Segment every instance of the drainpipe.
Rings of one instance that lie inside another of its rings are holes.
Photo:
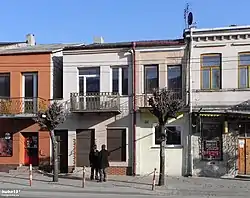
[[[133,65],[133,98],[132,96],[133,100],[133,169],[133,174],[135,177],[136,173],[136,53],[135,55],[136,42],[133,42],[132,45],[132,49]]]

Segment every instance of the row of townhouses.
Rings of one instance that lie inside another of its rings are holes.
[[[250,97],[250,26],[231,27],[208,29],[200,29],[192,28],[184,32],[184,37],[176,40],[162,40],[112,43],[106,43],[101,40],[88,45],[82,44],[60,44],[42,45],[36,44],[34,35],[27,35],[27,42],[5,43],[0,43],[0,169],[8,169],[31,164],[43,168],[50,167],[52,153],[50,136],[48,131],[41,130],[34,120],[37,112],[45,109],[54,100],[63,102],[68,118],[55,131],[59,147],[59,168],[61,173],[72,172],[83,166],[89,166],[88,158],[91,145],[97,144],[99,149],[102,144],[107,144],[107,149],[111,152],[109,174],[130,175],[142,175],[147,174],[159,167],[159,142],[155,130],[157,119],[150,113],[148,101],[153,89],[165,87],[179,91],[179,95],[188,106],[189,111],[184,112],[177,118],[169,121],[167,127],[173,132],[168,134],[166,145],[166,174],[172,176],[190,175],[219,177],[227,175],[232,176],[239,174],[249,174],[250,164],[247,157],[250,151],[249,112],[248,101]]]

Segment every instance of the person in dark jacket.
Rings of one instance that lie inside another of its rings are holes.
[[[99,153],[99,171],[100,177],[99,182],[103,182],[102,181],[106,182],[107,177],[106,168],[110,167],[109,166],[109,153],[106,149],[106,145],[102,145],[101,150]]]
[[[91,170],[91,175],[90,179],[92,180],[94,179],[94,175],[95,175],[95,179],[98,180],[99,178],[98,179],[99,167],[99,151],[97,150],[97,146],[95,145],[94,144],[89,154],[89,159]]]

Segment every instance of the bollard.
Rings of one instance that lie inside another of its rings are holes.
[[[31,187],[32,183],[32,164],[30,164],[29,169],[29,184]]]
[[[155,189],[156,179],[156,169],[155,167],[153,174],[152,188],[153,191]]]
[[[85,173],[86,169],[85,171],[85,166],[83,166],[83,173],[82,177],[83,175],[82,180],[82,188],[86,187],[85,186]]]

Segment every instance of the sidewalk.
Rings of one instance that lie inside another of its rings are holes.
[[[87,180],[85,188],[81,188],[82,182],[79,177],[74,176],[76,179],[64,178],[60,178],[58,183],[52,183],[52,178],[35,173],[33,177],[32,187],[29,186],[28,175],[11,175],[6,173],[4,174],[0,174],[0,186],[3,188],[20,189],[28,191],[54,191],[67,192],[71,191],[84,193],[109,194],[145,195],[180,196],[210,196],[237,197],[242,196],[249,197],[250,187],[250,181],[241,179],[224,179],[202,178],[166,177],[167,186],[161,187],[157,186],[155,191],[151,190],[152,177],[140,177],[118,176],[110,176],[108,182],[104,183],[98,183],[95,181],[91,181]]]
[[[127,185],[118,185],[116,181],[111,180],[107,182],[103,183],[99,183],[95,181],[86,180],[85,188],[82,188],[82,180],[74,180],[70,179],[60,178],[58,183],[51,182],[52,178],[38,174],[34,174],[33,177],[32,186],[29,185],[28,175],[22,175],[24,174],[16,175],[12,175],[5,173],[0,173],[0,184],[1,188],[10,189],[21,189],[21,191],[41,191],[39,192],[47,191],[54,191],[58,192],[58,191],[67,193],[68,192],[90,193],[101,194],[101,193],[108,194],[115,194],[138,195],[155,195],[155,192],[151,191],[150,185],[145,185],[147,186],[139,185],[129,189]]]

